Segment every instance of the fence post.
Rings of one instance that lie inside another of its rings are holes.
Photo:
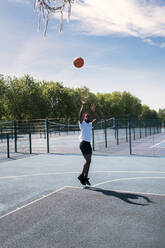
[[[46,127],[47,137],[46,135],[47,139],[47,153],[49,153],[49,123],[47,118],[46,123]]]
[[[116,123],[117,119],[116,121],[116,117],[114,117],[113,122],[113,126],[115,130],[115,140],[117,135]]]
[[[118,131],[118,120],[116,118],[116,133],[117,145],[119,144]]]
[[[128,142],[128,135],[127,126],[126,129],[126,142]]]
[[[145,138],[147,136],[146,127],[146,120],[145,123]]]
[[[134,137],[134,141],[136,138],[136,120],[134,120],[133,129]]]
[[[7,158],[10,158],[10,154],[9,141],[9,134],[7,132]]]
[[[32,154],[32,145],[31,132],[29,132],[29,144],[30,148],[29,146],[30,150],[30,154]]]
[[[134,125],[133,129],[134,135],[134,141],[136,139],[135,134],[135,130],[136,132],[135,127]]]
[[[126,120],[126,142],[128,142],[128,129],[127,131],[128,127],[127,129],[128,125],[128,120]]]
[[[17,123],[18,122],[14,121],[14,132],[15,146],[15,152],[17,152]]]
[[[70,119],[68,117],[67,126],[67,134],[68,136],[70,129],[69,131],[70,123]]]
[[[141,120],[139,121],[140,127],[140,140],[142,137],[141,129],[142,127],[142,121]]]
[[[104,128],[105,134],[105,146],[107,149],[107,133],[106,120],[104,122],[105,128],[104,126],[105,130]]]
[[[132,155],[132,148],[131,135],[131,120],[129,120],[129,145],[130,151],[130,155]]]
[[[11,136],[12,140],[14,136],[14,124],[12,120],[11,122]]]

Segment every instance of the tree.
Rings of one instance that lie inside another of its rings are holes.
[[[151,119],[157,119],[158,117],[158,115],[156,111],[155,110],[151,110],[147,105],[142,105],[142,112],[140,116],[140,119],[144,120]]]
[[[51,82],[45,82],[43,85],[43,93],[45,97],[47,100],[49,106],[49,110],[48,113],[49,113],[48,117],[51,118],[62,118],[65,120],[71,117],[72,117],[72,115],[74,107],[74,103],[73,90],[70,89],[66,87],[64,87],[62,83],[50,81]]]
[[[121,92],[116,91],[112,93],[109,100],[111,101],[111,115],[116,117],[120,117],[123,116],[124,112],[123,113],[122,100],[122,96]]]
[[[42,89],[40,83],[35,81],[33,78],[28,75],[23,76],[25,77],[19,78],[14,77],[13,79],[10,77],[7,78],[6,102],[6,109],[8,114],[8,118],[13,119],[21,120],[24,119],[35,119],[44,117],[47,112],[47,105],[44,98],[43,99]]]
[[[37,81],[32,77],[26,75],[20,78],[14,77],[8,77],[4,79],[3,75],[0,75],[0,119],[16,120],[21,120],[53,118],[57,118],[66,121],[70,119],[73,123],[77,122],[79,114],[82,98],[86,98],[86,110],[90,112],[90,106],[93,102],[96,106],[96,108],[100,119],[107,119],[111,117],[125,118],[129,116],[133,118],[149,119],[158,118],[158,114],[155,110],[151,110],[147,105],[142,105],[140,99],[125,91],[123,92],[115,91],[111,93],[100,93],[94,94],[85,86],[78,88],[73,88],[65,87],[63,83],[50,81]],[[159,116],[164,119],[164,110],[159,110]]]
[[[164,127],[165,125],[165,109],[159,109],[158,112],[158,116],[162,121]]]
[[[138,118],[142,112],[142,109],[141,100],[136,97],[132,95],[128,92],[124,91],[121,96],[121,103],[123,110],[123,111],[124,116],[128,116],[128,115],[132,117],[130,118]]]
[[[113,115],[111,105],[112,105],[111,94],[109,93],[104,94],[100,93],[97,93],[97,108],[98,114],[101,119],[105,119],[108,118]]]
[[[0,74],[0,120],[2,119],[5,113],[5,93],[6,89],[5,80],[2,74]]]

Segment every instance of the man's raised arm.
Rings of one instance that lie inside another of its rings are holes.
[[[96,124],[99,118],[95,110],[95,106],[93,103],[91,106],[91,109],[94,115],[94,118],[92,122],[92,125]]]
[[[82,105],[80,111],[79,116],[79,120],[81,124],[83,120],[83,114],[85,111],[85,104],[86,104],[85,100],[81,100]]]

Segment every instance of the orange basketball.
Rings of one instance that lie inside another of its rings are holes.
[[[78,57],[74,59],[73,62],[74,66],[78,68],[81,68],[84,64],[84,59],[82,57]]]

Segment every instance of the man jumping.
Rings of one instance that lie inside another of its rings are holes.
[[[94,115],[94,118],[91,122],[90,117],[90,115],[86,112],[85,111],[85,104],[86,104],[85,100],[81,100],[82,105],[80,110],[79,121],[79,125],[81,133],[80,136],[80,149],[85,159],[85,163],[83,167],[82,173],[80,174],[78,178],[83,185],[91,185],[89,181],[88,175],[91,161],[92,151],[91,143],[92,135],[92,127],[96,124],[98,120],[98,116],[96,112],[95,111],[95,105],[93,104],[91,105],[91,109]]]

